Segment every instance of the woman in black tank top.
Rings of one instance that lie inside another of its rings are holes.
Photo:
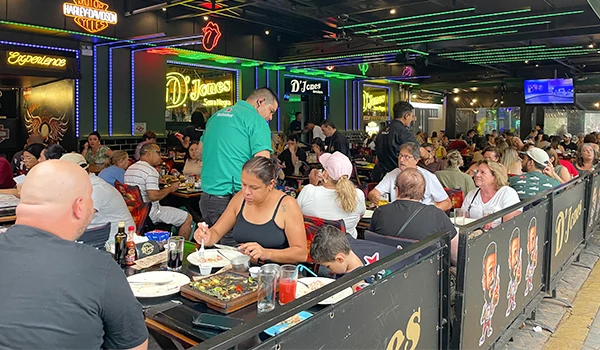
[[[303,217],[299,207],[295,200],[274,188],[275,184],[276,168],[274,163],[271,159],[262,157],[254,157],[245,164],[242,170],[242,190],[233,197],[225,211],[214,226],[209,229],[200,224],[193,236],[198,243],[204,238],[206,246],[211,246],[218,242],[227,232],[232,231],[232,236],[238,243],[242,243],[239,249],[254,260],[271,261],[281,263],[296,263],[305,262],[307,257],[307,248]]]

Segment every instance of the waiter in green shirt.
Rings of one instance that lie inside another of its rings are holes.
[[[202,143],[203,164],[201,175],[203,193],[200,199],[200,209],[204,220],[209,226],[213,226],[225,210],[229,202],[235,193],[241,189],[241,173],[243,164],[253,157],[258,156],[270,157],[272,151],[270,129],[268,123],[272,118],[278,107],[278,98],[269,88],[258,88],[244,101],[239,101],[233,106],[222,109],[209,118],[206,125],[206,129],[201,139]],[[236,243],[228,232],[221,240],[220,244],[235,245]]]

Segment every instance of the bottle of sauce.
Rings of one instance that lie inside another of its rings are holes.
[[[125,221],[119,221],[118,226],[118,231],[115,236],[115,251],[114,258],[117,263],[122,266],[125,264],[126,246],[127,240],[127,236],[125,232]]]
[[[127,239],[126,246],[125,265],[130,266],[134,265],[136,258],[136,248],[135,243],[133,239],[133,237],[135,233],[135,227],[133,226],[129,226],[128,229],[128,235]]]

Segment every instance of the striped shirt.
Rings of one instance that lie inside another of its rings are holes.
[[[157,170],[145,161],[138,161],[129,167],[125,173],[124,180],[125,184],[139,187],[144,202],[149,202],[147,190],[160,190],[159,185],[159,174]]]

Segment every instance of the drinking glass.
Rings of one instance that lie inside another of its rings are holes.
[[[279,285],[279,301],[280,305],[284,305],[294,300],[295,300],[296,289],[297,285],[297,274],[295,273],[296,269],[296,265],[283,265],[281,268],[281,275]]]
[[[178,236],[173,236],[168,239],[167,247],[168,251],[167,269],[171,271],[178,271],[181,269],[184,252],[184,237]]]
[[[275,264],[268,264],[261,267],[258,277],[258,291],[257,306],[259,314],[266,313],[272,311],[275,307],[277,291],[277,287],[280,270],[279,266]]]
[[[466,220],[469,216],[469,214],[468,210],[459,208],[455,208],[453,216],[454,220],[453,221],[454,225],[464,225],[466,224]]]
[[[193,176],[188,176],[186,179],[187,186],[187,190],[190,191],[192,191],[194,189],[195,181],[195,177]]]
[[[381,195],[377,204],[378,207],[383,206],[389,204],[388,194],[384,194],[382,195]]]

